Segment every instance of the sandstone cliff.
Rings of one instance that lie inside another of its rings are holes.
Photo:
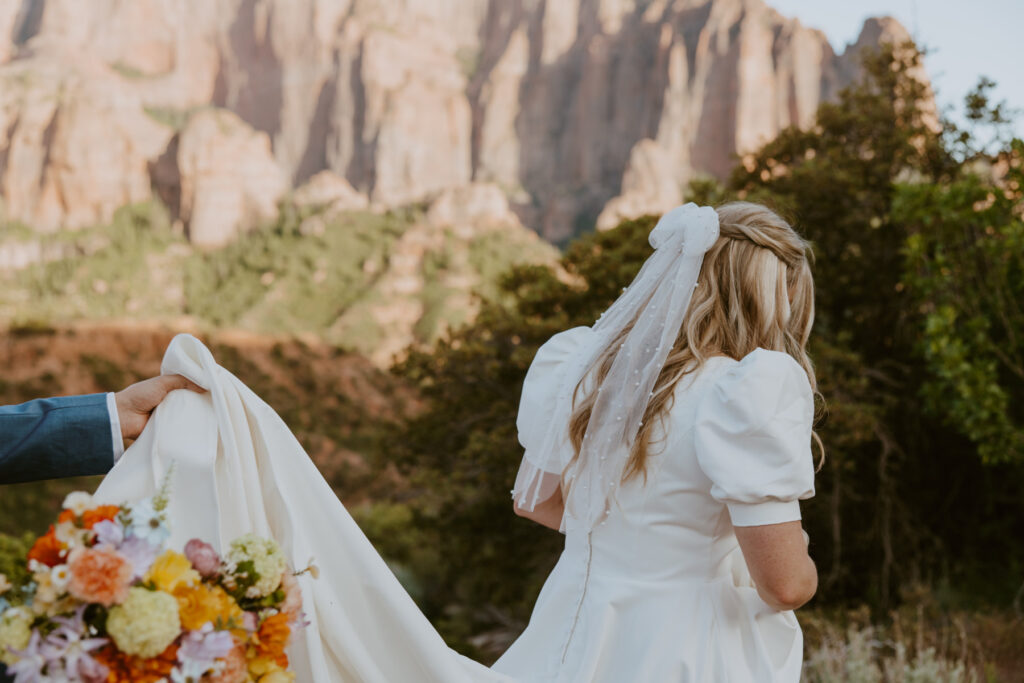
[[[907,35],[894,20],[869,21],[858,43],[837,56],[822,34],[780,14],[758,0],[193,0],[0,0],[0,91],[0,182],[8,216],[42,228],[82,225],[110,215],[116,206],[190,181],[174,179],[174,163],[195,112],[214,105],[239,117],[219,171],[197,177],[194,197],[217,195],[232,167],[249,166],[242,189],[229,190],[227,218],[191,233],[221,244],[244,226],[254,195],[273,202],[279,187],[298,185],[327,169],[376,206],[394,206],[420,201],[477,180],[499,185],[523,223],[555,242],[595,224],[611,225],[620,217],[671,206],[694,173],[725,175],[737,154],[759,145],[788,124],[808,125],[818,104],[853,78],[856,52],[863,46]],[[246,142],[261,134],[270,142],[271,166]],[[177,207],[184,221],[192,219],[186,202]]]

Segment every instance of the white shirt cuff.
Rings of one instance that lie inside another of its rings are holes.
[[[733,525],[741,527],[767,525],[799,520],[802,518],[798,500],[786,501],[770,500],[761,502],[747,504],[730,501],[727,505]]]
[[[116,404],[115,394],[109,391],[106,395],[108,412],[110,419],[110,424],[113,447],[113,463],[116,464],[124,452],[124,446],[119,417]]]

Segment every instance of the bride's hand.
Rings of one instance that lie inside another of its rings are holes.
[[[123,439],[128,440],[136,439],[144,429],[152,412],[171,391],[178,389],[189,389],[202,394],[206,391],[180,375],[163,375],[138,382],[115,394],[115,400]]]

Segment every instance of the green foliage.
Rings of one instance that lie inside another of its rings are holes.
[[[26,557],[35,539],[34,535],[29,532],[25,532],[20,535],[9,535],[0,533],[0,575],[4,576],[14,589],[0,597],[0,601],[6,600],[10,604],[19,604],[21,596],[19,588],[26,585],[30,579],[30,575],[27,569]]]
[[[219,250],[200,255],[188,263],[186,290],[189,312],[220,326],[236,326],[245,323],[259,331],[296,331],[325,330],[348,308],[373,286],[373,275],[364,272],[363,263],[369,261],[383,263],[392,244],[408,227],[409,223],[397,215],[349,214],[324,227],[322,233],[303,235],[300,228],[307,214],[293,209],[283,211],[279,221]]]
[[[180,260],[171,248],[183,240],[171,230],[168,213],[160,203],[148,202],[118,209],[110,223],[91,230],[57,234],[43,244],[61,257],[0,277],[7,282],[0,292],[0,311],[7,308],[16,323],[42,324],[46,321],[80,318],[113,317],[145,311],[148,316],[170,315],[175,312],[173,299],[163,296],[162,283],[156,274],[160,268],[173,268]]]
[[[990,462],[1011,461],[1024,462],[1024,247],[1024,227],[1019,210],[1022,200],[1024,143],[1017,140],[1003,160],[1007,174],[998,180],[971,172],[946,185],[903,185],[898,188],[893,213],[900,221],[912,227],[914,233],[905,241],[906,281],[924,318],[921,348],[930,375],[921,392],[931,413],[942,417],[978,445],[980,456]]]

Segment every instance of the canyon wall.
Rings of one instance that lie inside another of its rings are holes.
[[[196,0],[0,0],[0,190],[6,215],[41,231],[84,226],[107,218],[116,207],[156,195],[169,204],[190,235],[203,244],[220,245],[269,211],[281,196],[326,169],[350,184],[370,206],[389,207],[431,200],[444,191],[479,181],[499,186],[522,223],[557,243],[584,229],[677,204],[688,181],[698,172],[723,178],[739,155],[756,147],[790,124],[810,125],[817,105],[853,79],[860,47],[907,38],[906,31],[892,19],[868,20],[857,43],[837,54],[822,34],[776,12],[761,0]],[[192,205],[217,194],[203,206],[225,207],[224,216]],[[227,109],[229,114],[210,118],[208,109]]]

